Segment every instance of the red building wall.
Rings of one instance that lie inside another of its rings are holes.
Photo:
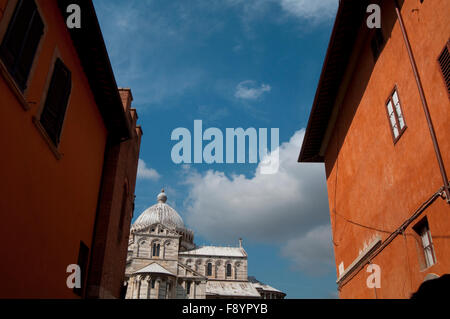
[[[80,59],[56,0],[35,0],[45,25],[45,29],[33,63],[27,88],[23,94],[16,89],[10,76],[4,67],[0,67],[0,148],[1,152],[0,169],[0,212],[2,221],[0,225],[0,271],[3,275],[0,298],[79,298],[65,283],[69,275],[66,271],[68,264],[77,264],[80,244],[82,240],[92,252],[94,237],[105,153],[109,133]],[[35,123],[35,119],[43,105],[46,89],[56,53],[71,72],[72,88],[58,150],[51,147],[48,140]],[[0,0],[0,27],[6,28],[9,21],[4,20],[7,10],[15,1]],[[140,142],[140,130],[135,127],[137,116],[134,110],[126,114],[130,123],[134,123],[133,130],[134,137]],[[129,171],[130,189],[130,199],[134,200],[134,181],[136,177],[136,169]],[[134,163],[121,165],[137,168],[136,153],[129,157]],[[126,259],[126,244],[122,244],[125,248],[115,251]],[[127,232],[130,222],[128,215],[123,227]],[[119,267],[118,272],[122,275],[124,271]],[[132,208],[131,204],[128,207],[128,214]]]
[[[105,163],[103,174],[102,185],[99,198],[99,204],[91,264],[89,273],[87,298],[120,298],[124,282],[126,261],[128,246],[129,231],[134,209],[134,194],[142,131],[140,126],[135,126],[138,118],[136,110],[131,108],[132,96],[130,89],[119,89],[123,105],[129,120],[130,126],[133,130],[132,138],[124,142],[118,143],[107,143],[105,155]]]
[[[325,153],[325,160],[332,230],[337,268],[342,261],[346,269],[361,251],[377,235],[384,239],[407,219],[426,200],[440,188],[443,184],[417,86],[399,24],[396,17],[393,1],[382,1],[383,32],[387,42],[375,65],[366,31],[361,31],[362,47],[340,110]],[[369,289],[366,284],[367,276],[366,267],[340,289],[340,298],[409,298],[417,289],[429,272],[441,275],[450,271],[450,206],[439,198],[407,229],[404,236],[398,236],[371,262],[381,266],[381,289]],[[450,171],[450,142],[448,138],[450,114],[450,102],[437,60],[450,35],[450,25],[447,20],[450,13],[450,3],[445,0],[427,1],[405,0],[402,6],[401,11],[422,81],[445,166]],[[397,86],[407,130],[394,145],[385,105],[386,101],[395,86]],[[426,216],[428,220],[437,260],[436,265],[424,270],[420,238],[411,227]]]

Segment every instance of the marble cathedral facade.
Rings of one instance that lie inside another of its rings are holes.
[[[166,203],[167,197],[163,190],[157,197],[157,203],[143,212],[132,225],[129,240],[126,273],[126,299],[186,299],[239,298],[257,298],[278,299],[286,297],[284,293],[274,288],[264,284],[247,275],[247,254],[243,247],[240,239],[238,247],[223,247],[211,246],[197,247],[194,243],[194,233],[185,227],[181,216],[171,207]]]

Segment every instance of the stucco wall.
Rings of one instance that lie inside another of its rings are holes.
[[[440,188],[443,184],[414,76],[392,2],[386,0],[382,8],[383,25],[393,25],[393,29],[383,28],[387,43],[375,66],[370,47],[370,37],[366,38],[354,71],[326,151],[325,160],[331,219],[337,268],[342,261],[346,269],[367,243],[377,234],[384,239],[399,226],[426,200]],[[441,275],[450,269],[450,248],[447,236],[450,229],[450,208],[442,199],[438,199],[416,222],[427,215],[437,258],[437,265],[425,270],[420,267],[421,250],[416,243],[418,239],[411,227],[406,230],[406,238],[399,236],[372,262],[381,266],[382,276],[382,286],[376,292],[366,286],[367,273],[363,270],[340,290],[340,298],[408,298],[418,287],[427,273],[432,272]],[[445,166],[450,172],[450,143],[448,139],[448,125],[450,118],[450,105],[444,82],[440,73],[437,58],[449,38],[450,30],[448,19],[450,12],[450,3],[444,0],[426,1],[406,0],[401,10],[422,81]],[[386,101],[394,86],[397,86],[407,129],[399,140],[394,144],[385,106]]]
[[[36,55],[27,90],[23,97],[30,107],[26,111],[7,83],[4,76],[0,76],[0,147],[2,154],[0,173],[2,178],[0,204],[1,219],[0,234],[2,262],[0,268],[5,277],[0,297],[72,298],[77,296],[66,285],[66,266],[77,263],[80,240],[91,245],[107,132],[59,10],[55,1],[39,0],[37,4],[47,27]],[[37,115],[42,106],[44,91],[56,50],[72,74],[72,88],[59,147],[61,158],[57,158],[31,119]],[[7,1],[0,0],[0,8],[4,8]]]

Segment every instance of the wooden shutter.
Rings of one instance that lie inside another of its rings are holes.
[[[35,2],[31,0],[20,0],[17,5],[4,39],[0,47],[0,56],[12,76],[15,80],[20,89],[25,90],[26,84],[35,54],[44,29],[43,23],[36,6]]]
[[[62,62],[59,58],[55,63],[53,74],[47,95],[43,111],[40,118],[40,121],[52,141],[57,145],[59,144],[61,131],[66,111],[71,88],[71,73]]]
[[[450,41],[448,41],[442,52],[439,56],[438,60],[443,77],[446,85],[449,98],[450,98],[450,46]]]

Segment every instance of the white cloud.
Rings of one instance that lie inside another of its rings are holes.
[[[334,266],[332,246],[329,244],[332,242],[332,238],[330,225],[321,225],[314,228],[303,235],[292,239],[289,239],[286,244],[282,249],[282,255],[293,260],[295,266],[300,269],[306,270],[311,273],[319,274],[325,272]]]
[[[242,15],[246,23],[252,20],[264,17],[266,19],[271,17],[274,18],[274,13],[273,6],[278,6],[283,12],[300,20],[305,20],[309,22],[322,22],[333,18],[337,10],[339,4],[339,0],[228,0],[224,2],[222,1],[219,3],[225,3],[231,6],[240,6],[242,11]]]
[[[329,19],[333,17],[336,12],[338,5],[338,0],[278,0],[282,9],[289,14],[302,19],[317,21],[321,21]]]
[[[237,85],[234,97],[249,100],[255,100],[259,98],[266,92],[270,92],[271,90],[271,86],[266,84],[262,84],[258,87],[255,81],[250,80],[246,80],[246,81],[241,82]]]
[[[280,166],[277,174],[267,175],[260,174],[260,162],[253,177],[249,178],[242,175],[235,175],[230,178],[221,172],[211,170],[203,174],[198,173],[190,168],[185,168],[189,187],[189,195],[186,201],[186,221],[201,235],[210,241],[234,243],[240,237],[264,243],[275,243],[284,247],[281,252],[283,256],[290,258],[298,269],[306,271],[314,271],[327,260],[333,263],[332,249],[329,229],[329,217],[324,168],[322,164],[296,163],[304,134],[304,129],[295,133],[288,142],[282,144],[279,149]]]
[[[160,175],[155,169],[147,167],[146,163],[141,159],[139,159],[138,164],[137,178],[141,179],[158,180],[160,177]]]

